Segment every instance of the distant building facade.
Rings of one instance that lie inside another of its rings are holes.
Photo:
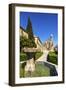
[[[53,37],[54,36],[50,35],[49,39],[45,41],[44,45],[44,49],[52,51],[54,51],[54,46],[53,41]]]
[[[37,46],[37,49],[41,49],[39,50],[43,51],[43,45],[39,38],[39,37],[34,36],[35,42]]]

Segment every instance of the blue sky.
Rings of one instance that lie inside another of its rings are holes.
[[[58,42],[58,15],[57,14],[49,13],[36,13],[32,12],[34,13],[30,12],[20,12],[20,26],[22,26],[25,30],[27,25],[28,19],[29,16],[32,23],[32,27],[34,35],[39,37],[40,39],[43,43],[49,38],[51,34],[53,34],[53,38],[55,46]]]

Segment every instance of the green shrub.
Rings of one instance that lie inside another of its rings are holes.
[[[43,52],[36,52],[35,55],[35,60],[36,60],[40,57],[42,56]]]
[[[58,64],[58,57],[56,53],[54,52],[49,52],[47,59],[47,61],[53,63],[54,64]]]
[[[21,53],[20,56],[20,61],[24,61],[27,60],[27,54],[25,53]]]
[[[36,49],[36,45],[34,40],[33,39],[29,39],[28,37],[28,39],[24,36],[25,37],[21,36],[20,39],[20,50],[21,52],[21,48],[26,47],[31,47],[29,48],[35,47]]]

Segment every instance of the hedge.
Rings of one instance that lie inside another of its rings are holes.
[[[21,53],[20,56],[20,61],[24,61],[27,60],[27,54],[25,53]]]
[[[36,52],[35,55],[35,60],[36,60],[40,57],[42,56],[43,52]]]
[[[47,61],[53,63],[54,64],[58,64],[58,55],[54,52],[49,52],[47,59]]]
[[[30,58],[31,54],[36,61],[39,57],[43,56],[41,55],[44,53],[42,52],[31,53],[30,56],[25,53],[22,52],[20,55],[20,61],[23,61],[28,60],[28,55],[30,59],[31,57]]]

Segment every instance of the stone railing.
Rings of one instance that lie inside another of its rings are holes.
[[[40,52],[41,50],[42,49],[32,48],[22,48],[22,51],[27,52]]]

